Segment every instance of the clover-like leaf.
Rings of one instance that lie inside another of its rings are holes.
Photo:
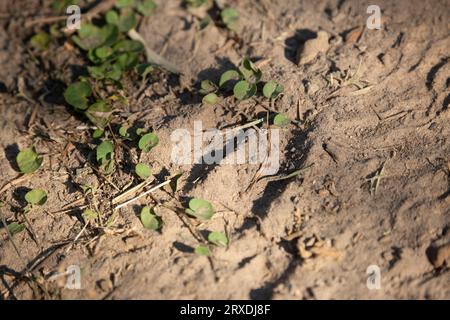
[[[230,81],[236,81],[240,79],[241,77],[239,73],[235,70],[228,70],[221,75],[219,82],[219,87],[222,87]]]
[[[81,48],[85,50],[95,49],[101,46],[109,46],[116,42],[119,35],[119,31],[117,26],[112,24],[107,24],[101,28],[89,23],[83,23],[78,31],[77,35],[72,37],[73,41]]]
[[[120,32],[127,32],[132,29],[136,27],[138,22],[137,19],[136,14],[132,11],[134,10],[127,9],[123,9],[120,14],[119,19],[117,26],[118,26]]]
[[[113,144],[109,141],[105,139],[98,147],[97,145],[96,154],[96,158],[98,163],[100,167],[106,174],[110,174],[114,169],[114,148]]]
[[[47,200],[47,194],[45,190],[41,189],[32,189],[32,190],[26,193],[25,195],[25,199],[29,205],[43,205]]]
[[[31,148],[27,148],[20,151],[16,158],[16,161],[18,166],[20,170],[20,172],[25,173],[25,174],[34,172],[39,169],[43,161],[43,158],[39,156],[33,147]]]
[[[153,209],[148,207],[149,206],[145,206],[141,211],[140,216],[141,221],[143,225],[146,229],[155,230],[157,230],[161,228],[162,224],[161,218],[159,217],[155,214]]]
[[[101,163],[102,161],[112,159],[114,151],[114,147],[112,143],[110,141],[106,140],[101,143],[101,144],[97,146],[96,151],[96,156],[97,162]]]
[[[256,67],[250,59],[246,57],[243,61],[242,65],[239,68],[239,70],[247,82],[255,84],[259,82],[262,76],[262,74],[261,70]]]
[[[244,80],[240,80],[242,81],[237,82],[233,89],[233,93],[236,98],[240,100],[246,99],[254,95],[255,94],[257,89],[256,84],[251,84]]]
[[[11,236],[18,233],[22,232],[25,228],[25,226],[16,222],[11,222],[13,223],[8,224],[7,228]]]
[[[207,94],[207,95],[203,97],[202,102],[204,103],[213,104],[217,102],[218,100],[218,96],[214,93],[211,93]]]
[[[214,215],[215,211],[211,203],[205,200],[196,198],[194,198],[189,201],[189,208],[185,210],[187,214],[204,220],[208,220],[209,219]]]
[[[90,222],[88,221],[93,221],[98,217],[98,213],[90,209],[87,209],[83,211],[82,216],[85,221]]]
[[[138,12],[144,16],[149,16],[153,13],[157,6],[153,0],[143,0],[142,2],[138,4],[137,8],[136,8]]]
[[[85,114],[90,121],[95,125],[102,129],[106,127],[109,123],[112,112],[111,108],[110,107],[106,102],[102,101],[97,101],[97,102],[93,104],[86,110]]]
[[[41,51],[47,50],[51,40],[51,36],[48,33],[44,32],[40,32],[36,34],[30,39],[30,41],[31,45]]]
[[[283,127],[289,124],[290,122],[290,121],[286,114],[282,113],[280,113],[275,116],[273,121],[274,125],[278,126],[279,127]]]
[[[138,147],[144,152],[146,153],[150,152],[152,148],[153,148],[158,144],[159,140],[158,136],[154,133],[147,133],[141,137],[138,143]]]
[[[138,163],[135,168],[135,171],[138,176],[142,179],[144,180],[151,176],[152,172],[151,168],[145,164],[141,163]]]
[[[97,139],[101,138],[104,134],[104,130],[100,129],[96,129],[93,133],[92,137],[95,139]]]
[[[274,98],[278,96],[284,90],[283,86],[278,83],[274,81],[270,81],[266,83],[263,88],[263,95],[267,98]]]
[[[212,81],[208,80],[203,80],[201,83],[201,88],[199,91],[200,93],[205,95],[213,92],[217,91],[217,87]]]
[[[88,105],[88,97],[92,94],[92,90],[90,84],[84,81],[80,81],[82,82],[77,82],[69,85],[64,93],[64,97],[67,103],[79,110],[83,110],[87,109]]]
[[[224,9],[223,9],[220,14],[223,22],[227,27],[229,29],[233,31],[237,31],[238,30],[238,26],[239,14],[237,10],[233,8],[229,7]]]
[[[106,21],[108,24],[112,24],[117,25],[119,22],[119,14],[114,10],[110,10],[106,12],[105,17]]]
[[[227,246],[228,244],[228,239],[226,235],[222,232],[210,232],[208,236],[208,241],[218,246]]]
[[[194,251],[197,255],[206,256],[210,256],[211,254],[211,253],[208,247],[203,245],[198,245],[194,250]]]

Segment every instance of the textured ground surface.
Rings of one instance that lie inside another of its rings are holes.
[[[229,1],[242,13],[239,39],[229,39],[225,30],[212,25],[198,32],[193,16],[180,7],[180,1],[160,1],[156,14],[142,22],[139,31],[155,50],[184,69],[185,75],[176,86],[168,82],[154,84],[130,107],[142,123],[156,129],[161,143],[141,160],[151,164],[155,173],[184,171],[179,196],[209,199],[219,211],[211,221],[195,226],[199,230],[226,230],[231,238],[229,248],[214,250],[212,262],[189,252],[198,242],[173,211],[160,206],[156,210],[165,223],[161,234],[143,229],[137,215],[141,206],[168,198],[162,191],[118,212],[115,228],[99,235],[83,234],[82,241],[74,245],[67,245],[83,228],[75,213],[54,213],[81,196],[67,172],[82,168],[92,152],[88,133],[83,133],[84,122],[67,112],[61,97],[62,82],[68,82],[71,73],[61,75],[56,72],[76,62],[66,57],[68,46],[61,42],[35,60],[26,43],[34,28],[24,28],[24,23],[38,12],[49,15],[48,9],[38,9],[39,1],[0,2],[0,187],[18,176],[13,159],[18,150],[34,143],[40,152],[46,154],[43,168],[31,178],[10,188],[3,195],[7,204],[0,209],[6,220],[13,221],[23,204],[24,189],[40,187],[49,191],[48,203],[27,216],[39,238],[39,247],[25,231],[13,237],[22,257],[18,257],[4,229],[0,228],[0,287],[3,298],[76,298],[227,299],[430,298],[437,299],[450,298],[450,273],[447,265],[437,269],[430,263],[430,248],[450,243],[450,88],[450,3],[446,1],[376,1],[382,10],[382,30],[365,30],[356,42],[348,32],[366,23],[368,1]],[[213,106],[202,104],[199,96],[186,89],[201,79],[217,79],[223,69],[239,64],[244,55],[259,61],[265,77],[276,79],[285,86],[284,94],[272,108],[300,121],[280,131],[281,174],[312,165],[299,176],[281,181],[262,180],[248,188],[259,167],[254,165],[198,165],[178,167],[170,161],[171,148],[170,135],[177,127],[193,130],[193,120],[203,120],[203,128],[219,128],[248,121],[268,107],[267,102],[252,100],[241,102],[227,99]],[[305,66],[295,64],[296,48],[321,30],[330,34],[330,48]],[[73,263],[82,269],[82,290],[68,290],[51,281],[44,280],[52,271],[62,270]],[[17,96],[20,78],[26,79],[26,88],[34,100],[48,92],[30,129],[27,124],[36,104]],[[369,265],[379,265],[381,272],[381,290],[367,290],[366,270]],[[43,293],[31,290],[17,275],[28,268],[47,289]],[[338,85],[337,80],[349,72],[369,89],[360,91],[352,84]],[[118,186],[123,187],[133,178],[125,171],[116,177]],[[375,192],[367,181],[382,169],[383,173]],[[86,141],[67,152],[67,142]]]

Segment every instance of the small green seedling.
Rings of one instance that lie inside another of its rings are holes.
[[[85,112],[86,117],[95,125],[100,128],[103,129],[107,126],[111,118],[112,113],[112,109],[111,108],[106,102],[102,101],[98,101],[90,106]]]
[[[43,51],[47,50],[51,41],[51,37],[48,33],[44,32],[40,32],[36,34],[30,39],[30,41],[31,45],[37,49]]]
[[[211,104],[215,104],[218,100],[219,99],[216,93],[210,93],[206,95],[205,95],[202,100],[203,103]]]
[[[233,8],[229,7],[224,9],[223,9],[220,14],[222,21],[226,26],[229,30],[237,32],[238,30],[239,24],[238,26],[239,15],[238,11]]]
[[[140,218],[143,225],[146,229],[153,230],[158,230],[161,228],[162,224],[161,218],[159,217],[155,214],[153,209],[147,206],[145,206],[141,211]]]
[[[15,234],[22,232],[25,228],[25,226],[24,224],[20,224],[16,222],[11,222],[13,223],[8,224],[7,229],[8,227],[8,231],[11,235],[12,237]]]
[[[186,209],[185,212],[190,215],[203,220],[208,220],[214,215],[215,211],[211,203],[205,200],[196,198],[194,198],[189,201],[189,208]]]
[[[151,176],[152,172],[150,167],[145,164],[139,163],[138,163],[135,168],[135,171],[138,176],[142,179],[144,180]]]
[[[204,245],[198,245],[194,250],[194,251],[197,255],[204,256],[211,256],[211,253],[208,247]]]
[[[94,139],[98,139],[102,137],[104,134],[104,130],[98,128],[93,132],[92,136]]]
[[[91,86],[87,82],[83,81],[81,82],[77,82],[72,84],[68,86],[64,93],[64,97],[67,103],[68,103],[76,109],[80,110],[84,110],[88,108],[88,99],[92,92]]]
[[[217,102],[218,98],[217,94],[214,92],[217,92],[218,88],[217,87],[212,81],[208,80],[203,80],[201,83],[201,88],[199,92],[204,95],[205,95],[202,100],[203,103],[213,104]]]
[[[238,82],[237,82],[233,89],[233,93],[234,95],[238,100],[242,100],[247,99],[251,97],[256,94],[257,88],[256,84],[252,84],[246,81],[247,80],[242,80]]]
[[[96,218],[97,220],[98,214],[98,213],[90,209],[87,209],[83,211],[82,215],[83,219],[87,222],[95,221]]]
[[[138,147],[144,152],[146,153],[150,152],[152,148],[153,148],[159,143],[159,139],[157,135],[154,133],[147,133],[141,137],[138,143]]]
[[[208,240],[209,242],[218,246],[222,246],[226,247],[228,244],[228,239],[226,235],[222,232],[210,232],[208,236]]]
[[[39,205],[44,205],[47,200],[47,194],[45,190],[41,189],[32,189],[32,190],[26,193],[25,195],[25,199],[30,206]]]
[[[142,15],[147,17],[153,14],[157,6],[153,0],[144,0],[137,5],[136,10]]]
[[[106,174],[110,174],[113,171],[114,167],[114,148],[113,144],[109,141],[105,140],[98,147],[97,145],[96,154],[96,158],[98,163],[100,167]]]
[[[280,113],[275,116],[273,121],[274,125],[278,126],[279,127],[283,127],[289,124],[290,122],[290,121],[286,114],[282,113]]]
[[[228,70],[221,75],[219,82],[219,87],[223,87],[228,83],[231,81],[237,81],[241,79],[241,76],[238,71],[234,70]]]
[[[19,152],[19,153],[16,158],[16,161],[21,173],[27,174],[30,173],[37,171],[41,165],[43,161],[43,158],[39,156],[33,147],[31,148],[27,148]]]
[[[279,94],[283,92],[284,88],[283,86],[276,82],[272,80],[266,83],[263,88],[263,95],[267,98],[271,99],[276,98]]]

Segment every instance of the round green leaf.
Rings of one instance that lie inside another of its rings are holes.
[[[79,82],[71,84],[67,88],[64,93],[64,97],[67,103],[68,103],[77,109],[84,110],[88,107],[88,98],[92,93],[91,87],[90,87],[89,83],[82,81],[84,82]]]
[[[280,94],[283,90],[284,89],[283,86],[274,81],[270,81],[266,83],[263,88],[263,95],[267,98],[274,98]]]
[[[113,144],[109,141],[105,140],[96,148],[96,157],[98,162],[101,163],[102,161],[112,159],[114,148]]]
[[[203,245],[200,245],[196,247],[194,251],[197,255],[205,256],[209,256],[211,255],[210,251],[208,247]]]
[[[148,166],[144,164],[140,163],[136,165],[135,170],[136,173],[140,178],[144,180],[151,176],[152,172],[149,166]]]
[[[145,206],[141,211],[140,218],[143,225],[146,229],[155,230],[157,230],[161,228],[162,224],[161,218],[157,216],[152,209],[147,206]]]
[[[100,128],[105,128],[109,122],[111,117],[112,111],[110,107],[106,102],[102,101],[97,101],[97,102],[91,105],[85,113],[86,116],[92,123]]]
[[[39,169],[43,161],[43,158],[38,156],[38,155],[34,148],[27,148],[21,151],[20,151],[16,158],[16,161],[21,173],[30,173],[34,172]]]
[[[290,122],[290,121],[286,114],[280,113],[274,117],[274,122],[273,120],[274,125],[281,127],[283,127],[289,124]]]
[[[208,241],[216,245],[221,246],[227,246],[228,244],[228,239],[224,233],[222,232],[211,232],[208,236]]]
[[[185,210],[187,214],[188,214],[201,219],[206,220],[210,219],[214,214],[215,212],[213,207],[211,203],[205,200],[196,198],[194,198],[189,201],[189,208]]]
[[[209,80],[203,80],[201,83],[201,88],[199,92],[202,94],[208,94],[216,91],[217,89],[216,85],[211,81]]]
[[[227,27],[229,29],[233,31],[237,31],[238,27],[238,24],[239,14],[237,10],[229,7],[222,10],[220,15],[223,22]]]
[[[148,133],[141,137],[138,144],[139,148],[140,149],[144,152],[147,153],[151,151],[151,149],[157,145],[159,141],[159,139],[156,134],[152,133]]]
[[[218,100],[218,96],[214,93],[210,93],[203,97],[202,102],[204,103],[213,104],[217,102]]]
[[[119,17],[118,13],[114,10],[109,10],[106,14],[105,16],[106,22],[110,24],[115,24],[116,26],[119,22]]]
[[[219,82],[219,86],[222,87],[229,81],[236,80],[236,81],[240,79],[240,74],[235,70],[228,70],[221,75]]]
[[[104,135],[104,131],[101,129],[96,129],[93,133],[93,135],[92,135],[94,139],[97,139],[103,136]]]
[[[234,85],[233,93],[236,98],[240,100],[246,99],[252,96],[256,93],[256,86],[255,84],[251,84],[244,80],[240,80],[242,81],[237,82],[235,86]]]
[[[152,0],[144,0],[143,2],[139,3],[137,7],[137,11],[144,16],[149,16],[153,13],[156,8],[156,5],[154,1]]]
[[[47,195],[45,191],[41,189],[33,189],[25,194],[25,199],[27,202],[28,203],[32,205],[38,204],[39,205],[43,205],[47,200]]]
[[[8,227],[8,230],[11,235],[11,236],[17,233],[18,233],[22,232],[25,228],[26,227],[22,224],[16,223],[18,222],[14,222],[9,224],[8,223],[7,229]]]

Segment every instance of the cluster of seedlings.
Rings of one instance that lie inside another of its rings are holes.
[[[148,153],[160,142],[156,133],[142,128],[135,128],[128,123],[128,119],[120,123],[115,115],[128,101],[123,82],[124,78],[130,77],[140,79],[143,86],[155,70],[163,71],[164,66],[149,63],[147,48],[141,38],[136,36],[136,28],[141,18],[152,14],[157,7],[152,0],[118,0],[94,22],[90,21],[82,23],[79,31],[65,33],[77,47],[87,63],[86,72],[68,85],[63,94],[67,104],[94,126],[92,137],[96,145],[95,149],[96,171],[103,177],[111,177],[118,169],[115,155],[121,146],[131,150],[124,142],[129,142],[141,153]],[[149,165],[136,160],[133,173],[141,182],[131,188],[132,182],[111,199],[112,207],[109,217],[103,214],[96,204],[85,205],[81,215],[85,222],[85,228],[89,225],[97,225],[104,228],[113,225],[115,214],[122,207],[158,189],[169,187],[172,198],[177,204],[174,211],[181,211],[184,216],[206,221],[212,218],[216,212],[211,203],[202,199],[192,198],[186,206],[175,194],[177,181],[183,174],[177,174],[162,183],[145,190],[154,180],[152,169]],[[275,81],[262,82],[262,71],[246,57],[239,68],[224,72],[217,84],[209,80],[202,81],[200,92],[203,96],[203,102],[212,104],[230,93],[238,100],[249,99],[259,93],[273,102],[283,91],[283,86]],[[214,8],[220,17],[220,21],[216,21],[220,27],[224,27],[231,33],[238,32],[239,13],[234,8],[223,6],[220,1],[196,0],[184,0],[188,9]],[[9,237],[26,229],[35,237],[32,227],[27,218],[27,213],[37,206],[44,205],[47,200],[47,191],[40,189],[33,189],[24,196],[28,204],[23,210],[23,217],[8,224],[3,219],[2,223],[6,226]],[[17,164],[23,176],[30,176],[41,167],[43,160],[33,146],[20,151],[16,158]],[[228,247],[229,241],[225,232],[212,231],[204,240],[200,235],[196,237],[200,244],[193,251],[200,255],[211,256],[210,246]],[[153,207],[144,206],[140,213],[140,220],[144,228],[160,232],[164,224],[162,217],[158,215]],[[39,50],[47,50],[54,36],[61,35],[57,24],[50,27],[50,32],[39,32],[30,39],[30,44]],[[54,1],[54,11],[64,11],[67,6],[79,2],[72,0]],[[274,124],[281,127],[291,123],[285,114],[276,114],[273,119]],[[86,197],[96,193],[96,187],[86,184],[78,184]],[[201,24],[206,25],[213,20],[208,14],[202,18]],[[142,191],[138,196],[130,197]]]

